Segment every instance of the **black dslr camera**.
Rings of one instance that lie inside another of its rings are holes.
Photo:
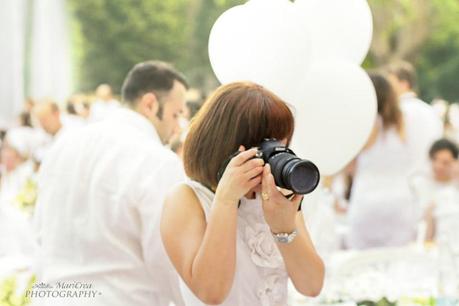
[[[316,189],[320,179],[320,174],[318,168],[310,161],[298,158],[292,150],[284,146],[277,139],[266,139],[259,145],[259,150],[255,158],[262,158],[265,163],[269,163],[277,186],[286,189],[293,191],[296,194],[307,194]],[[220,180],[227,166],[231,159],[240,153],[239,151],[233,154],[227,159],[219,170],[217,179]]]

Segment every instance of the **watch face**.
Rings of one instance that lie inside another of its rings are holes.
[[[274,239],[278,242],[281,243],[285,243],[287,244],[294,240],[297,234],[296,230],[295,230],[290,234],[285,233],[273,234]]]
[[[289,241],[288,237],[284,237],[286,236],[282,237],[279,237],[279,241],[283,243],[288,243]]]

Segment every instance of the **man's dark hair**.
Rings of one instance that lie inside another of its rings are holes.
[[[66,106],[66,110],[68,114],[74,115],[78,115],[77,114],[74,104],[70,102],[68,102]]]
[[[458,159],[459,155],[459,150],[456,144],[448,139],[444,138],[443,139],[437,140],[431,147],[429,153],[430,159],[434,158],[435,154],[439,152],[440,151],[447,150],[451,153],[454,158],[454,159]]]
[[[32,127],[32,120],[30,112],[25,111],[20,113],[19,117],[21,125],[21,126],[28,127]]]
[[[136,65],[130,70],[122,86],[122,98],[124,102],[133,105],[139,97],[149,92],[153,92],[157,97],[158,101],[160,104],[160,109],[157,117],[162,118],[162,110],[161,97],[165,95],[173,88],[174,82],[176,80],[182,84],[188,89],[188,84],[184,76],[167,63],[159,61],[147,61]]]
[[[411,89],[415,89],[417,85],[417,80],[416,73],[415,69],[413,65],[407,62],[400,62],[395,64],[394,64],[389,67],[389,73],[393,74],[394,75],[401,81],[405,81],[409,84]]]
[[[0,129],[0,147],[1,149],[2,142],[4,139],[6,135],[7,131],[7,130]]]

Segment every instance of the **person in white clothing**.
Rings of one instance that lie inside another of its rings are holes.
[[[97,87],[96,91],[96,95],[97,99],[91,106],[89,118],[89,122],[95,122],[103,120],[109,116],[110,114],[121,106],[119,102],[113,97],[112,88],[107,84],[102,84]]]
[[[33,129],[20,127],[11,129],[6,136],[5,141],[0,148],[0,236],[0,256],[13,256],[21,255],[32,259],[35,243],[32,233],[32,226],[30,218],[29,210],[24,209],[20,200],[24,188],[34,176],[34,165],[32,161],[28,159],[34,139]]]
[[[59,109],[59,106],[52,100],[47,99],[35,105],[32,112],[40,126],[49,136],[49,141],[37,149],[34,155],[34,159],[38,162],[41,162],[56,140],[66,133],[76,128],[82,128],[84,125],[80,122],[72,119],[63,115]]]
[[[349,229],[346,244],[351,249],[364,249],[380,247],[394,247],[406,245],[415,239],[417,220],[415,207],[408,181],[413,161],[412,152],[407,140],[408,137],[402,112],[399,107],[397,95],[387,78],[383,75],[378,73],[371,73],[370,77],[376,89],[378,108],[378,115],[375,127],[367,144],[356,160],[356,165],[348,211],[348,219]]]
[[[159,219],[167,190],[184,179],[183,165],[173,152],[164,147],[179,126],[179,119],[184,108],[187,83],[182,75],[165,62],[150,61],[138,64],[128,73],[123,85],[122,92],[125,105],[105,120],[68,133],[59,138],[43,161],[39,177],[39,194],[36,211],[36,231],[39,244],[37,267],[37,282],[52,286],[58,291],[64,285],[93,290],[84,297],[76,298],[66,293],[69,289],[62,290],[61,296],[51,298],[33,297],[34,304],[40,305],[157,306],[173,304],[179,306],[183,305],[179,290],[178,278],[164,251],[159,232]]]
[[[443,220],[452,219],[456,224],[459,213],[459,190],[454,172],[457,165],[459,155],[459,151],[455,143],[447,139],[440,139],[433,144],[430,150],[429,154],[431,162],[431,171],[422,175],[417,175],[411,179],[411,184],[419,206],[420,206],[426,223],[426,231],[425,240],[431,241],[436,239],[439,222],[440,224],[440,229],[443,229]]]
[[[389,68],[389,77],[399,97],[402,111],[404,113],[406,132],[409,137],[406,138],[412,149],[412,155],[416,161],[413,165],[412,172],[420,171],[424,171],[429,168],[428,152],[432,143],[443,136],[443,125],[441,119],[432,106],[419,99],[415,91],[416,85],[416,73],[414,67],[409,63],[405,62],[401,62],[393,65]]]
[[[192,122],[184,146],[184,161],[186,173],[191,180],[178,186],[168,194],[161,222],[161,235],[168,254],[181,278],[181,287],[184,300],[187,306],[208,305],[254,306],[287,305],[287,285],[289,277],[298,291],[305,295],[316,296],[321,292],[324,276],[324,266],[311,241],[302,213],[298,210],[302,196],[296,195],[288,199],[276,188],[269,164],[264,165],[263,159],[254,158],[257,152],[256,147],[266,138],[276,138],[286,146],[290,142],[294,128],[294,119],[291,111],[285,103],[272,93],[260,86],[252,83],[233,83],[221,87],[209,98]],[[239,154],[231,159],[225,168],[225,163],[239,148]],[[219,172],[223,173],[220,180],[216,177]]]
[[[67,104],[66,111],[67,112],[61,113],[61,119],[63,126],[67,127],[76,128],[85,126],[88,122],[86,118],[77,114],[75,109],[76,107],[72,104]],[[80,104],[80,108],[84,108],[84,106]]]
[[[48,100],[42,102],[35,105],[33,110],[33,114],[44,131],[52,136],[56,136],[63,127],[60,111],[58,106],[55,102]]]
[[[25,129],[21,127],[12,129],[6,135],[5,140],[0,149],[0,201],[1,205],[15,206],[16,199],[21,189],[33,173],[34,170],[33,163],[28,159],[31,153],[31,135],[29,129]]]

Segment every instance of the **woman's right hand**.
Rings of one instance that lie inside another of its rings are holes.
[[[240,153],[231,159],[226,168],[223,175],[218,184],[216,191],[216,199],[221,202],[228,203],[238,203],[240,199],[252,189],[261,183],[264,163],[263,159],[259,158],[252,158],[256,156],[258,149],[254,148],[247,150],[241,145],[239,149]]]

